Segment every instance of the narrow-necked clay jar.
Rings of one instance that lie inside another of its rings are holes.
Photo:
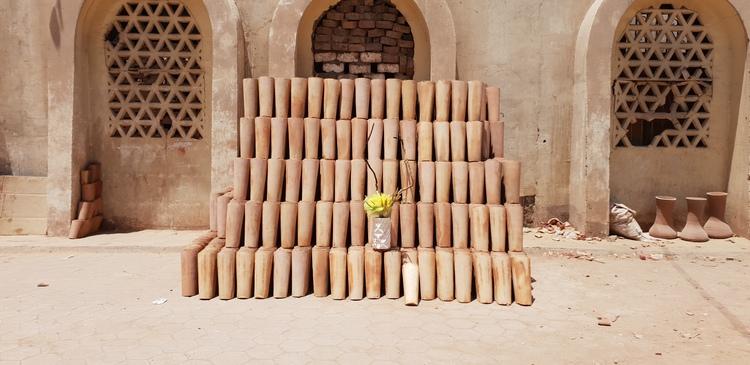
[[[673,212],[676,201],[676,197],[666,196],[656,196],[656,217],[654,222],[649,231],[649,235],[656,238],[665,239],[673,239],[677,238],[677,233],[674,228]]]
[[[721,239],[729,238],[734,236],[734,233],[731,228],[726,222],[725,217],[725,212],[727,196],[728,194],[724,192],[707,192],[708,202],[708,212],[709,216],[707,221],[703,227],[710,238]]]
[[[706,204],[706,198],[690,197],[686,197],[688,209],[686,224],[685,226],[678,235],[682,240],[696,242],[705,242],[709,240],[708,235],[701,225],[701,220]]]

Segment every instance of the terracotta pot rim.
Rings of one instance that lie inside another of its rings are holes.
[[[705,201],[708,199],[701,197],[686,197],[686,200],[691,201]]]
[[[724,192],[707,192],[706,195],[710,197],[721,197],[728,196],[728,193]]]
[[[662,195],[654,197],[658,200],[671,201],[676,201],[677,199],[676,197],[672,196],[667,196],[665,195],[661,196]]]

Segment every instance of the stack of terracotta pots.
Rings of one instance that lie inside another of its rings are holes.
[[[530,264],[523,250],[523,210],[520,204],[520,163],[503,158],[503,123],[501,119],[499,90],[477,81],[350,80],[262,77],[243,81],[245,116],[239,123],[240,156],[234,161],[234,185],[211,195],[211,230],[217,237],[208,235],[188,246],[183,253],[183,281],[187,281],[184,296],[199,294],[201,298],[259,298],[309,295],[355,300],[385,297],[395,300],[403,295],[408,305],[437,298],[465,302],[473,300],[472,279],[478,302],[506,304],[531,304]],[[391,211],[391,250],[376,250],[370,245],[373,220],[365,215],[363,199],[374,192],[394,193],[406,189]]]
[[[663,239],[674,239],[679,238],[686,241],[697,242],[705,242],[711,239],[726,239],[734,236],[734,232],[726,222],[725,215],[727,192],[707,192],[706,198],[698,197],[687,197],[687,215],[685,225],[679,233],[675,229],[673,213],[677,198],[669,196],[656,196],[656,217],[654,222],[648,233],[653,237]],[[706,211],[708,218],[704,219]]]
[[[77,218],[72,220],[69,235],[70,240],[84,237],[98,232],[103,221],[102,210],[103,205],[101,196],[102,192],[101,167],[99,163],[94,162],[89,164],[80,174],[81,196],[77,211]]]

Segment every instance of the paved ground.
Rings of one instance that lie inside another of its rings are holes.
[[[536,303],[531,307],[449,303],[423,301],[419,307],[405,307],[400,300],[336,301],[316,298],[218,301],[179,297],[178,288],[178,257],[174,250],[197,233],[151,232],[101,236],[78,241],[32,237],[0,237],[0,365],[20,363],[157,363],[331,363],[412,363],[629,364],[659,363],[672,364],[746,364],[750,356],[750,244],[747,240],[719,241],[699,246],[679,242],[647,247],[628,241],[590,243],[529,237]],[[615,321],[610,328],[597,325],[598,315]],[[162,297],[168,301],[161,305],[151,304],[154,299]]]

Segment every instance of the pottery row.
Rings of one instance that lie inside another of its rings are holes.
[[[78,204],[76,219],[72,220],[68,238],[73,239],[81,238],[95,233],[99,231],[103,218],[102,214],[103,210],[102,197],[101,165],[98,163],[89,163],[87,167],[80,172],[80,182],[81,186],[80,197],[81,201]]]
[[[679,238],[683,240],[695,242],[705,242],[711,239],[723,239],[733,237],[734,233],[731,228],[726,222],[725,215],[727,192],[708,192],[707,198],[695,197],[686,197],[687,211],[686,224],[678,234],[674,227],[673,213],[677,198],[669,196],[656,196],[656,219],[649,232],[652,237],[664,239],[674,239]],[[702,225],[704,212],[708,212],[708,217]]]

